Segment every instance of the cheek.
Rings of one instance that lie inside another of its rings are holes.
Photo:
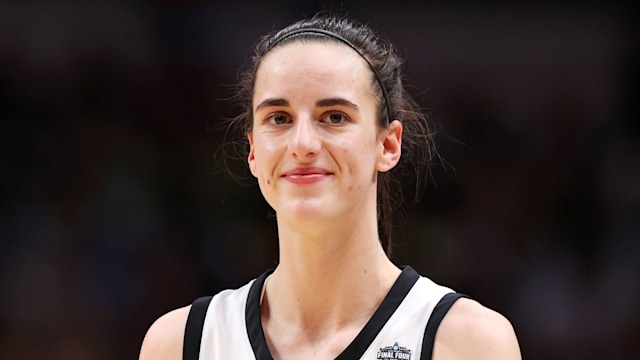
[[[277,160],[278,149],[272,145],[272,143],[261,141],[256,141],[253,148],[254,166],[257,172],[257,176],[262,178],[266,178],[265,181],[266,185],[272,183],[268,176],[273,173],[274,167],[276,166]]]
[[[342,144],[338,147],[342,160],[345,165],[345,170],[355,177],[352,179],[358,184],[365,179],[369,179],[372,172],[376,174],[375,164],[376,156],[373,144],[369,143],[364,146],[354,147],[346,144]],[[354,184],[347,189],[352,191],[361,189],[361,185]]]

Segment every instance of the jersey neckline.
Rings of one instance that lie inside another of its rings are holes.
[[[419,278],[419,274],[409,266],[405,266],[393,285],[383,300],[369,320],[354,339],[335,360],[360,359],[386,323],[396,310]],[[267,345],[261,321],[260,308],[261,295],[265,280],[274,270],[272,268],[260,276],[252,283],[249,291],[245,311],[245,319],[247,332],[256,360],[274,360]]]

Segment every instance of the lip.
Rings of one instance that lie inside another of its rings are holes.
[[[281,176],[286,180],[295,184],[311,184],[316,183],[325,179],[334,174],[325,169],[317,167],[299,167],[286,172]]]

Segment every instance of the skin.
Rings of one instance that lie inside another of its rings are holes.
[[[254,92],[254,125],[248,137],[251,146],[248,161],[252,174],[257,178],[262,194],[277,213],[280,249],[280,263],[267,282],[261,308],[262,321],[268,346],[275,359],[333,359],[344,350],[370,318],[401,272],[386,256],[378,240],[376,202],[377,173],[391,170],[397,163],[401,154],[402,123],[393,120],[387,128],[380,128],[375,121],[377,100],[371,89],[372,75],[365,61],[351,49],[341,44],[305,42],[296,42],[272,50],[264,59],[257,74]],[[521,359],[512,325],[501,315],[468,298],[456,302],[444,319],[436,336],[433,359]],[[183,333],[189,306],[166,314],[151,326],[142,345],[140,359],[180,359]]]

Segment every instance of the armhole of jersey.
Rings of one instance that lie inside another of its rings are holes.
[[[183,360],[198,360],[199,356],[202,337],[203,328],[206,315],[209,304],[211,302],[212,296],[197,298],[193,303],[189,312],[185,329],[183,349]]]
[[[470,298],[466,295],[457,293],[449,293],[444,295],[435,307],[430,317],[426,326],[423,340],[421,356],[421,360],[431,360],[432,356],[436,333],[441,322],[452,306],[459,298]]]

